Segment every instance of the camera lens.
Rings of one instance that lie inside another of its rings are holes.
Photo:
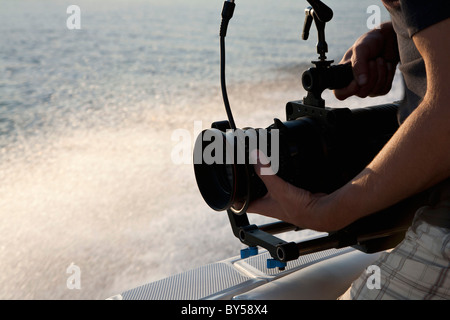
[[[236,165],[230,158],[230,144],[227,140],[226,134],[216,129],[209,129],[203,131],[197,139],[194,148],[194,169],[198,187],[206,203],[213,209],[217,211],[222,211],[231,208],[236,201],[240,199],[239,191],[241,188],[237,187],[243,183],[238,183],[237,176],[242,176],[242,165]]]
[[[231,165],[211,164],[213,165],[197,164],[194,167],[198,187],[203,197],[209,206],[215,210],[220,211],[228,209],[232,204],[234,195],[233,192],[234,178],[232,174],[228,175],[228,171],[232,170]],[[229,166],[228,170],[225,169]]]
[[[223,190],[229,193],[231,193],[231,189],[233,184],[233,169],[232,165],[228,164],[223,164],[225,165],[214,165],[218,168],[214,170],[218,171],[218,177],[220,185],[221,185]]]
[[[194,150],[194,169],[198,187],[206,203],[213,209],[217,211],[229,210],[238,215],[245,213],[251,200],[262,197],[267,191],[263,183],[256,174],[252,165],[249,161],[249,154],[250,144],[249,137],[256,138],[255,130],[250,128],[243,130],[224,132],[214,128],[212,129],[204,130],[198,137],[195,143]],[[255,144],[252,148],[256,148]]]

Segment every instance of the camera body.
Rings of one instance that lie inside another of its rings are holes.
[[[395,103],[354,109],[344,108],[331,108],[306,104],[308,98],[314,97],[314,93],[302,100],[288,102],[286,106],[286,122],[275,119],[273,124],[264,129],[256,129],[250,128],[231,130],[228,121],[220,121],[212,124],[211,129],[203,131],[197,139],[194,149],[194,166],[197,184],[204,199],[214,210],[221,211],[230,209],[236,214],[244,213],[250,202],[264,195],[267,191],[264,185],[254,171],[249,154],[256,149],[262,150],[276,165],[275,173],[289,183],[314,193],[331,193],[346,183],[360,172],[377,154],[398,128],[397,113],[398,107]],[[212,150],[215,143],[215,159],[208,161],[204,159],[205,151]],[[312,68],[304,72],[303,79],[315,72],[317,68]],[[309,87],[304,87],[311,93],[317,89],[309,80]],[[339,66],[342,72],[351,72],[350,66]],[[328,82],[328,86],[338,86],[333,82]],[[341,86],[345,85],[340,77],[334,77],[341,80]],[[237,160],[239,155],[244,156]],[[253,138],[255,143],[250,143]]]
[[[360,172],[375,156],[393,135],[398,128],[397,113],[398,105],[394,103],[355,109],[343,108],[323,108],[304,104],[304,100],[288,102],[286,108],[287,122],[278,124],[280,131],[280,144],[290,152],[289,156],[280,167],[280,176],[290,183],[314,193],[330,193],[341,187]],[[305,141],[293,148],[293,141],[300,138]],[[307,121],[308,126],[304,125]]]

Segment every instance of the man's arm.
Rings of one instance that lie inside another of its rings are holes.
[[[265,197],[252,203],[249,212],[256,212],[282,220],[306,228],[322,231],[330,231],[337,230],[364,216],[379,211],[434,185],[450,176],[450,61],[447,56],[450,51],[450,18],[416,33],[413,39],[425,62],[427,73],[427,93],[422,103],[407,119],[392,138],[370,164],[356,177],[340,189],[329,195],[315,195],[286,183],[277,176],[261,176],[269,191]]]

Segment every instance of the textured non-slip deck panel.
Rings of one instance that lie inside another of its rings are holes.
[[[268,252],[255,256],[246,259],[244,262],[266,275],[273,276],[280,276],[293,270],[293,269],[298,270],[297,269],[306,267],[310,265],[318,262],[322,260],[331,258],[338,255],[348,252],[352,250],[352,249],[348,247],[341,249],[332,249],[321,251],[314,253],[301,256],[297,259],[288,262],[286,267],[284,271],[280,272],[277,268],[271,269],[267,269],[267,259],[271,257]]]
[[[154,282],[150,283],[122,293],[122,299],[127,300],[197,300],[227,289],[253,279],[243,275],[234,268],[231,264],[218,262],[179,274]]]
[[[240,272],[234,268],[232,263],[228,262],[220,262],[208,265],[181,273],[161,280],[146,284],[122,293],[120,299],[129,300],[196,300],[204,298],[240,285],[251,287],[255,287],[256,282],[264,283],[263,277],[278,277],[296,270],[301,269],[315,263],[335,256],[347,252],[349,248],[345,249],[333,249],[302,256],[299,259],[288,262],[286,269],[282,272],[277,269],[267,269],[267,259],[271,257],[268,252],[262,253],[256,256],[235,262],[245,269],[246,265],[250,266],[258,272],[252,274],[252,270],[247,270],[248,276]]]

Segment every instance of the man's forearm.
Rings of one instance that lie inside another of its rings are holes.
[[[443,105],[445,99],[437,99],[433,97],[427,97],[417,109],[406,121],[378,155],[357,177],[325,199],[325,205],[329,207],[321,212],[327,215],[324,219],[328,225],[325,229],[336,230],[366,215],[379,211],[432,186],[450,176],[450,126],[448,120],[450,116],[450,109]]]
[[[386,208],[426,189],[449,177],[450,171],[450,65],[448,58],[450,47],[449,35],[450,27],[450,19],[446,19],[417,33],[413,37],[414,44],[425,62],[427,78],[427,92],[421,104],[407,119],[392,138],[375,158],[360,174],[344,186],[331,194],[313,194],[303,189],[295,187],[276,176],[265,176],[258,173],[263,164],[256,164],[256,171],[267,187],[268,193],[262,198],[252,202],[248,212],[255,212],[282,220],[301,227],[322,231],[331,231],[340,229],[358,219]],[[345,59],[352,58],[354,73],[359,60],[359,72],[371,69],[361,63],[395,50],[387,50],[386,42],[374,32],[360,38],[346,54]],[[354,80],[342,97],[359,93],[365,88],[354,88],[358,86]],[[380,48],[380,43],[386,45]]]

